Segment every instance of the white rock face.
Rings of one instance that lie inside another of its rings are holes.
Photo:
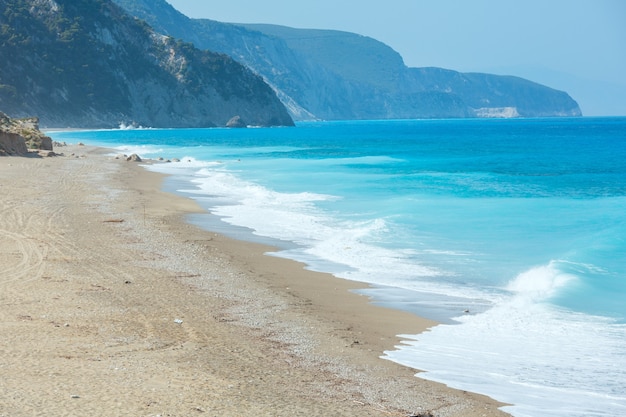
[[[486,118],[514,118],[521,117],[516,107],[495,107],[493,108],[481,108],[475,110],[477,117]]]

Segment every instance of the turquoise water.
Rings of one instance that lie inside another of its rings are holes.
[[[516,416],[626,416],[626,118],[576,118],[572,119],[467,120],[416,120],[300,123],[296,128],[243,129],[127,130],[53,133],[55,140],[107,146],[146,157],[180,158],[182,162],[159,165],[149,168],[172,174],[167,186],[198,200],[208,211],[221,218],[221,227],[212,216],[198,216],[192,221],[241,236],[272,238],[278,247],[274,255],[305,261],[311,269],[330,272],[339,277],[371,283],[372,289],[363,291],[379,303],[436,319],[444,323],[421,335],[405,335],[406,342],[383,357],[427,372],[418,375],[462,389],[483,393],[513,405],[504,409]]]

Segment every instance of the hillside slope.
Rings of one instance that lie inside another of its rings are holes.
[[[190,19],[177,11],[163,0],[114,0],[119,4],[163,33],[192,42],[200,48],[227,54],[262,76],[275,90],[295,119],[375,119],[398,118],[495,117],[528,117],[581,116],[578,104],[566,93],[517,77],[482,74],[466,74],[438,68],[407,68],[398,52],[374,39],[348,32],[310,29],[297,29],[281,26],[258,24],[231,24],[203,19]]]
[[[250,125],[293,125],[292,120],[270,87],[257,75],[225,55],[199,50],[192,45],[154,32],[147,24],[132,17],[109,0],[0,0],[2,12],[0,16],[0,60],[3,64],[0,74],[0,109],[14,117],[38,115],[42,127],[114,127],[121,123],[157,127],[195,127],[224,126],[235,115]]]

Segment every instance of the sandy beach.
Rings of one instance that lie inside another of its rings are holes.
[[[265,255],[271,247],[230,239],[185,223],[185,215],[201,210],[192,200],[160,191],[163,177],[145,170],[139,164],[111,157],[106,150],[75,145],[54,149],[65,155],[48,158],[0,157],[0,417],[45,416],[290,416],[507,416],[492,399],[414,377],[416,371],[379,358],[400,342],[396,334],[416,334],[437,324],[407,313],[371,305],[367,297],[349,291],[364,286],[304,269],[303,264]]]

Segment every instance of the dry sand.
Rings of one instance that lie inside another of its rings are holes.
[[[372,306],[366,297],[349,292],[359,284],[304,270],[301,264],[263,254],[272,248],[229,239],[184,223],[184,215],[200,210],[193,201],[159,191],[163,178],[133,163],[108,157],[102,149],[74,146],[56,149],[67,155],[51,158],[0,157],[0,417],[43,416],[393,416],[421,415],[448,416],[506,416],[496,408],[501,405],[486,397],[452,389],[414,377],[416,371],[379,358],[400,341],[394,335],[419,332],[435,324],[403,312]]]

